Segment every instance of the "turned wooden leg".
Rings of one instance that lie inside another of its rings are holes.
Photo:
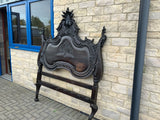
[[[35,86],[36,84],[36,92],[35,99],[34,99],[36,102],[39,101],[38,97],[41,85],[40,82],[41,82],[42,70],[42,64],[40,64],[39,67],[37,75],[37,80]]]
[[[36,102],[40,100],[38,98],[39,92],[41,85],[37,83],[36,86],[36,92],[35,99],[34,99]]]
[[[90,104],[90,106],[92,110],[92,111],[88,119],[89,120],[93,120],[91,119],[95,117],[94,116],[96,113],[98,109],[97,102],[98,86],[98,82],[96,82],[94,81],[93,89],[92,90],[92,94],[91,98],[93,102]]]
[[[91,104],[90,106],[92,110],[92,111],[88,119],[88,120],[92,120],[92,119],[97,111],[98,110],[98,106],[95,104]]]

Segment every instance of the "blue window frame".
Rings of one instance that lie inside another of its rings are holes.
[[[32,45],[32,35],[31,20],[31,4],[35,2],[44,1],[42,0],[26,0],[28,1],[24,1],[13,3],[14,4],[9,4],[7,8],[8,18],[8,27],[9,31],[8,35],[9,33],[10,48],[25,50],[38,52],[40,50],[40,46],[36,45]],[[12,23],[13,25],[12,20],[12,8],[17,7],[15,6],[20,6],[23,5],[25,6],[26,23],[26,31],[27,43],[25,44],[21,44],[13,42],[13,32]],[[51,33],[50,33],[53,39],[54,35],[54,31],[53,16],[53,0],[50,0],[50,19]]]

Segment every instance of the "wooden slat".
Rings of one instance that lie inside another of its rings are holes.
[[[76,86],[84,87],[84,88],[92,90],[93,86],[91,85],[87,85],[89,84],[82,83],[69,79],[55,75],[44,72],[42,72],[42,75],[53,78],[66,82],[70,83],[71,84],[78,85]]]
[[[91,98],[88,97],[78,93],[65,89],[61,87],[57,86],[53,84],[51,84],[47,82],[41,81],[40,84],[47,87],[52,89],[63,93],[76,98],[89,103],[93,103],[92,102]]]

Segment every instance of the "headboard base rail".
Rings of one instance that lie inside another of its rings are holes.
[[[68,95],[81,100],[88,103],[93,103],[92,99],[90,97],[77,93],[64,88],[57,86],[53,84],[47,83],[49,82],[41,81],[40,84],[51,89],[55,90]]]

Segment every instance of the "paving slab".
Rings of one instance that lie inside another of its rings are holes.
[[[9,81],[2,78],[0,78],[0,120],[88,120],[88,116],[79,111],[72,108],[66,106],[61,103],[55,101],[51,99],[41,95],[39,95],[40,102],[36,102],[34,101],[35,93],[34,91],[27,89],[15,83]],[[67,111],[72,111],[73,115],[71,116],[67,114],[66,115]],[[77,116],[79,117],[74,117]]]

